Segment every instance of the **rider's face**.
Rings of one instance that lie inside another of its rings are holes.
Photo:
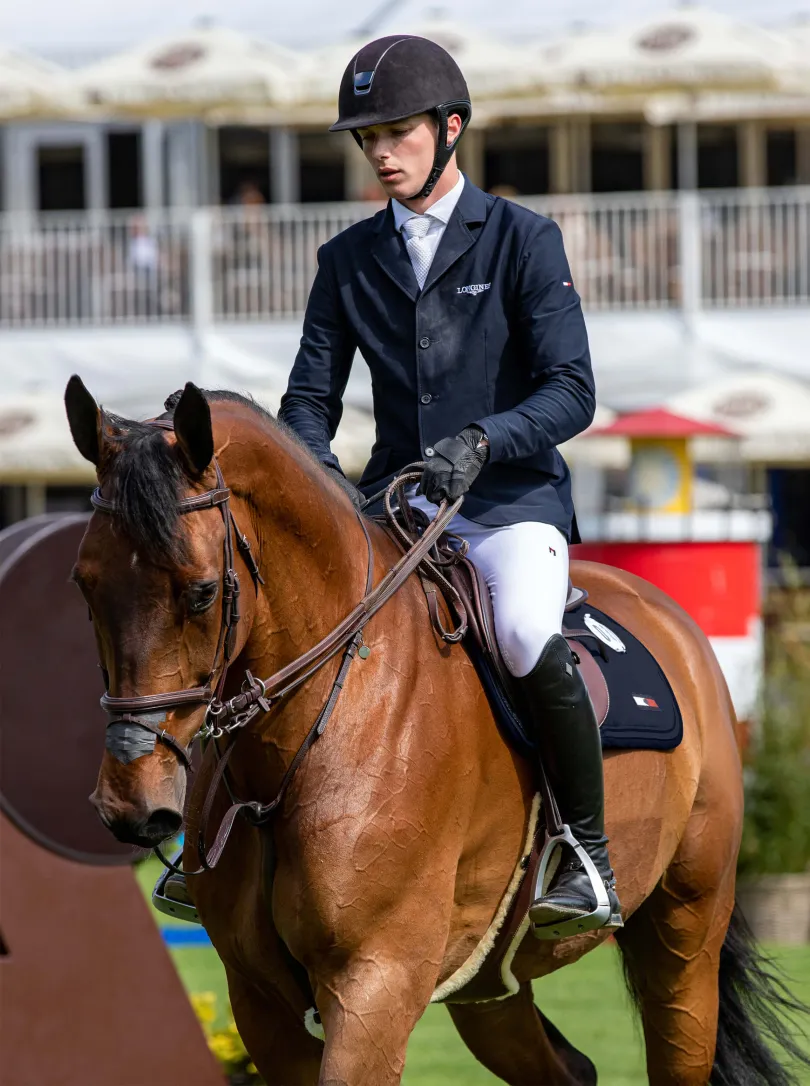
[[[423,113],[392,123],[376,125],[358,130],[362,140],[364,153],[388,196],[399,200],[407,199],[422,188],[433,165],[436,145],[437,123],[431,114]],[[461,118],[453,113],[448,120],[448,144],[455,142],[461,127]]]

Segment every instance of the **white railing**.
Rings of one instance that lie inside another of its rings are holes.
[[[191,314],[188,215],[111,213],[88,215],[44,215],[36,219],[8,214],[0,218],[0,327],[81,325],[126,322],[143,323],[188,320]]]
[[[258,321],[300,317],[315,273],[317,248],[336,233],[377,210],[372,203],[347,203],[238,209],[26,216],[0,214],[0,328],[171,322]],[[701,194],[645,193],[605,196],[527,197],[522,203],[559,221],[576,285],[589,310],[622,310],[810,304],[810,187],[778,190],[740,190]]]

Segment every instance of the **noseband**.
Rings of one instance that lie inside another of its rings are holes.
[[[246,670],[240,693],[223,702],[222,696],[235,644],[239,619],[239,579],[234,567],[235,543],[250,573],[256,591],[264,583],[246,537],[239,530],[229,504],[230,493],[215,457],[217,488],[177,500],[177,512],[183,514],[218,507],[225,527],[221,625],[213,662],[204,685],[166,693],[119,698],[104,694],[100,706],[111,716],[107,726],[107,749],[124,764],[154,751],[157,741],[170,748],[187,771],[191,769],[191,747],[196,739],[210,740],[217,761],[201,811],[197,847],[201,867],[188,872],[165,859],[157,846],[154,850],[167,868],[189,875],[212,869],[219,860],[237,814],[243,813],[255,826],[268,820],[281,804],[289,784],[309,749],[324,731],[355,657],[366,658],[371,650],[362,643],[365,624],[382,607],[417,568],[445,584],[452,599],[454,592],[428,556],[462,503],[461,497],[450,506],[443,500],[435,517],[414,544],[406,535],[399,542],[405,553],[373,589],[374,551],[364,516],[355,511],[368,549],[365,595],[340,623],[316,645],[263,681]],[[304,683],[343,650],[341,664],[328,696],[284,774],[275,798],[269,803],[236,800],[226,778],[226,767],[234,748],[235,733]],[[166,711],[189,705],[206,705],[205,723],[185,747],[160,724],[165,721]],[[391,500],[407,485],[421,478],[422,463],[405,468],[384,491],[370,499],[368,505],[384,495],[386,518],[391,526],[397,523]],[[210,850],[205,846],[206,829],[218,787],[224,781],[233,802],[225,814]],[[459,622],[454,630],[438,629],[442,637],[449,642],[460,641],[467,629],[466,613],[457,592],[454,607]],[[90,500],[95,510],[113,514],[117,507],[96,488]],[[170,420],[151,420],[151,425],[171,432],[175,427]],[[230,741],[222,752],[217,741],[224,736]],[[212,688],[218,667],[220,675]]]
[[[119,698],[105,693],[100,700],[101,708],[111,716],[107,726],[107,749],[125,764],[151,752],[158,741],[170,748],[187,770],[191,768],[190,747],[201,732],[194,736],[186,748],[174,736],[159,724],[165,720],[166,711],[189,705],[216,705],[220,701],[235,643],[240,616],[239,607],[240,585],[238,575],[234,568],[234,540],[252,578],[256,592],[263,581],[247,537],[239,530],[229,504],[230,490],[226,485],[218,462],[214,457],[217,487],[202,493],[178,499],[175,506],[179,515],[218,507],[224,523],[222,598],[222,615],[219,634],[213,661],[204,685],[166,693]],[[91,503],[98,512],[115,513],[116,506],[96,488],[91,497]],[[174,427],[170,420],[153,420],[149,424],[170,432]],[[211,685],[221,661],[222,668],[214,690]]]

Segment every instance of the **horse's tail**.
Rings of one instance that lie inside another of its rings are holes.
[[[708,1086],[798,1086],[801,1080],[797,1077],[800,1068],[810,1068],[810,1057],[796,1042],[790,1028],[797,1018],[806,1018],[810,1009],[793,996],[771,960],[760,949],[739,907],[735,905],[720,956],[719,973],[719,1016],[715,1060]],[[775,1051],[780,1049],[794,1069],[789,1069],[780,1062]]]

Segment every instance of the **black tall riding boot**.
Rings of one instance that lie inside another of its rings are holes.
[[[562,818],[592,861],[605,885],[610,906],[610,916],[604,927],[622,926],[620,907],[607,850],[607,839],[604,833],[604,789],[602,751],[597,720],[587,690],[567,641],[559,634],[549,640],[534,669],[519,680],[534,729],[534,738]],[[597,903],[591,881],[582,863],[570,848],[564,846],[558,868],[546,893],[531,905],[530,916],[534,928],[555,927],[570,920],[579,920],[595,912]]]

